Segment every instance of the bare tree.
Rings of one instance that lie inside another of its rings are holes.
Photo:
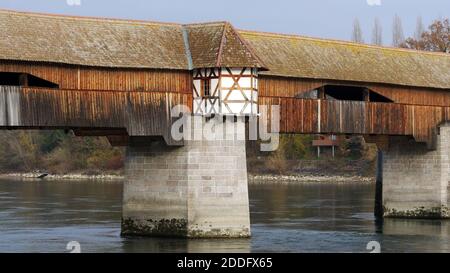
[[[423,24],[423,21],[421,16],[420,15],[417,19],[416,25],[416,29],[414,35],[414,39],[416,40],[420,40],[422,37],[423,32],[424,34],[425,28]]]
[[[402,22],[400,17],[396,14],[393,21],[393,40],[392,42],[393,46],[398,47],[402,44],[403,44],[405,39],[404,36]]]
[[[412,49],[421,50],[439,52],[450,53],[450,19],[449,18],[445,19],[436,20],[429,26],[427,31],[424,31],[421,35],[420,39],[409,38],[400,46],[403,47]]]
[[[353,23],[353,30],[351,39],[353,42],[360,43],[364,43],[363,35],[359,20],[356,17]]]
[[[372,44],[378,45],[382,45],[383,44],[382,35],[382,27],[380,22],[378,18],[375,18],[372,33]]]

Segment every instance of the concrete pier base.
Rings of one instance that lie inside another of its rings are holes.
[[[377,159],[376,178],[375,195],[374,216],[378,219],[382,218],[384,210],[383,209],[382,195],[383,187],[383,154],[382,150],[379,149],[377,152]]]
[[[449,218],[449,175],[450,167],[449,163],[450,151],[450,125],[445,125],[440,127],[440,132],[437,138],[437,146],[436,150],[428,150],[425,144],[417,143],[412,139],[404,137],[391,137],[389,150],[383,155],[383,203],[384,217],[423,218]]]
[[[232,133],[235,137],[242,134],[242,140],[225,138],[218,133],[214,136],[215,140],[188,140],[183,147],[169,147],[162,141],[154,141],[150,143],[144,143],[131,140],[127,153],[126,166],[126,180],[124,184],[122,225],[122,235],[162,236],[195,238],[212,237],[224,237],[229,238],[250,236],[250,227],[248,189],[245,144],[245,130],[228,133],[234,123],[220,125],[219,122],[216,126],[226,126],[228,137]]]

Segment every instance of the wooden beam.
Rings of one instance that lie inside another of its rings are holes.
[[[387,135],[363,135],[364,139],[366,142],[367,143],[371,143],[376,144],[379,150],[383,151],[387,151],[389,147],[389,136]]]
[[[75,129],[73,130],[75,135],[78,136],[126,136],[127,134],[126,130],[124,129],[94,129],[85,128],[81,129]]]
[[[109,135],[111,136],[107,136],[107,138],[112,147],[121,147],[119,146],[123,147],[128,145],[129,143],[129,136],[125,135],[126,136],[120,135]]]
[[[370,102],[370,90],[366,88],[363,90],[363,101],[368,102]]]
[[[318,88],[318,99],[326,99],[325,89],[323,85],[322,87]]]
[[[28,87],[29,85],[28,74],[25,74],[23,73],[19,75],[19,85],[21,86]]]

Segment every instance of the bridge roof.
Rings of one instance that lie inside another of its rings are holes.
[[[264,74],[277,76],[393,84],[411,86],[450,89],[450,55],[364,45],[340,41],[325,40],[296,36],[236,30],[229,23],[223,22],[187,25],[141,21],[65,16],[30,13],[0,10],[0,59],[7,60],[47,62],[89,66],[132,68],[175,69],[185,70],[201,67],[238,67],[243,66],[267,69]]]
[[[181,69],[185,70],[200,67],[264,67],[262,63],[252,50],[229,23],[223,22],[186,25],[140,21],[108,19],[29,13],[0,10],[0,28],[2,32],[0,42],[0,59],[13,60],[46,62],[93,66],[168,69]]]
[[[0,10],[0,27],[1,31],[0,48],[0,58],[10,60],[35,61],[49,62],[80,65],[110,67],[134,67],[178,69],[186,69],[188,65],[182,31],[179,25],[146,22],[87,18],[16,12]]]
[[[285,35],[269,33],[245,31],[240,31],[240,33],[254,49],[266,64],[269,70],[265,74],[280,76],[321,79],[326,79],[402,85],[420,87],[429,87],[450,89],[450,54],[420,51],[405,49],[384,47],[360,44],[342,41],[328,40],[291,35]]]
[[[265,68],[264,62],[255,54],[254,50],[233,27],[229,22],[218,22],[216,23],[190,24],[184,26],[188,34],[189,42],[189,49],[193,63],[193,67],[197,68],[206,67],[252,67]]]

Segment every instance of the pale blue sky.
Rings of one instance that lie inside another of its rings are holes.
[[[379,18],[383,24],[384,44],[390,44],[392,19],[396,13],[402,18],[405,35],[410,37],[414,31],[417,17],[421,15],[426,26],[434,19],[440,17],[450,17],[450,0],[270,0],[260,0],[256,1],[234,0],[220,1],[206,0],[61,0],[0,0],[0,8],[17,10],[103,17],[139,19],[158,21],[185,23],[223,20],[230,21],[236,28],[273,32],[296,34],[326,38],[333,38],[346,40],[350,38],[353,19],[358,16],[363,29],[364,37],[368,43],[371,39],[372,25],[375,17]],[[67,5],[71,2],[81,1],[81,5]],[[368,2],[376,3],[381,1],[381,5],[369,5]]]

